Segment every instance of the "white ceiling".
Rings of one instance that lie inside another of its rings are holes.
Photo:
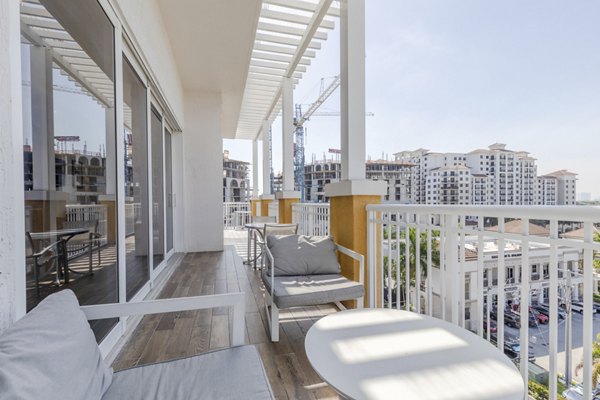
[[[165,28],[169,37],[180,75],[185,91],[221,92],[223,100],[222,121],[223,137],[233,138],[237,124],[252,49],[262,2],[261,0],[158,0]]]
[[[169,37],[184,90],[220,93],[222,100],[221,126],[223,138],[256,139],[261,133],[262,122],[266,119],[272,121],[280,111],[281,82],[284,77],[300,78],[321,46],[319,42],[327,39],[326,31],[334,28],[334,20],[339,14],[339,7],[330,7],[332,0],[158,0],[165,28]]]

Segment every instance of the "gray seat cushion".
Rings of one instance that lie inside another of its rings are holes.
[[[269,383],[257,350],[254,346],[239,346],[186,358],[127,369],[114,373],[112,384],[101,400],[117,400],[125,399],[129,400],[204,399],[274,399]]]
[[[76,296],[71,290],[64,290],[47,297],[36,307],[0,336],[0,399],[58,399],[62,400],[77,399],[99,399],[111,383],[112,369],[104,363],[93,333],[84,314],[80,309]]]
[[[280,308],[304,306],[323,304],[339,301],[349,300],[358,298],[364,296],[364,288],[362,284],[355,282],[337,274],[330,274],[326,275],[286,276],[274,276],[275,287],[273,296],[275,304]],[[271,292],[271,277],[263,272],[262,277],[267,290]]]
[[[292,235],[283,236],[275,235],[269,235],[267,238],[267,245],[272,255],[273,255],[275,276],[293,276],[308,275],[331,274],[339,274],[340,268],[336,252],[336,245],[330,237],[316,236]]]

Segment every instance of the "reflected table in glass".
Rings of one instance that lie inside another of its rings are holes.
[[[73,228],[71,229],[65,229],[41,232],[31,232],[30,234],[32,239],[36,241],[47,240],[60,240],[60,257],[65,283],[69,283],[69,272],[67,248],[67,242],[75,236],[89,232],[89,229],[83,228]]]
[[[499,349],[475,334],[451,323],[435,318],[401,310],[372,308],[343,311],[326,316],[314,324],[306,335],[305,348],[309,361],[317,373],[333,388],[344,396],[355,399],[448,399],[459,400],[466,399],[523,400],[526,387],[518,369]]]

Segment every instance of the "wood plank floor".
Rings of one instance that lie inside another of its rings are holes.
[[[304,338],[311,325],[320,318],[338,309],[332,305],[289,309],[280,311],[280,342],[272,343],[269,338],[263,296],[263,287],[258,272],[243,264],[246,253],[246,231],[225,231],[225,252],[187,253],[182,262],[166,283],[159,297],[167,298],[242,291],[246,293],[246,343],[255,344],[260,354],[274,393],[277,399],[338,399],[337,394],[321,380],[311,367],[304,351]],[[231,312],[227,308],[162,314],[144,317],[113,364],[115,370],[198,354],[229,346],[230,342]]]

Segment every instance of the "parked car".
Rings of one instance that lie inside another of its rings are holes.
[[[576,301],[575,301],[571,303],[571,309],[573,312],[577,312],[581,314],[583,313],[584,307],[583,303]],[[594,306],[593,313],[593,314],[599,312],[597,308],[595,307]]]
[[[504,315],[504,321],[505,325],[515,328],[519,329],[521,327],[520,324],[520,317],[519,315],[512,312],[511,312],[506,311]]]
[[[543,314],[549,318],[550,314],[549,306],[545,304],[539,304],[532,307],[540,313]],[[563,310],[559,307],[558,309],[558,313],[559,319],[564,319],[566,318],[566,314],[564,310]]]
[[[543,324],[547,324],[549,319],[547,315],[541,313],[532,307],[530,307],[530,315],[532,315],[536,318],[538,323]]]
[[[497,322],[494,320],[490,319],[490,332],[492,333],[496,333],[497,331]],[[487,331],[488,324],[486,319],[484,319],[483,322],[483,326],[484,332],[488,332]]]

